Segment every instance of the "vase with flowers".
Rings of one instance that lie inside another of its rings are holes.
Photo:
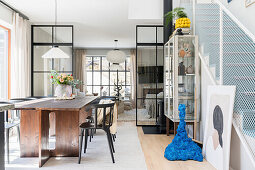
[[[55,95],[57,98],[58,99],[71,99],[72,97],[72,86],[74,82],[74,79],[72,74],[68,74],[62,73],[59,74],[57,71],[53,70],[52,72],[51,70],[51,80],[52,84],[56,85],[55,90]]]

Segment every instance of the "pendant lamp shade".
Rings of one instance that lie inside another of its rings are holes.
[[[69,55],[68,55],[64,52],[58,47],[54,47],[52,48],[43,55],[42,58],[69,58]]]
[[[112,50],[107,53],[107,58],[106,56],[107,61],[109,61],[111,63],[121,63],[125,62],[126,55],[125,54],[123,51],[118,50],[114,49],[116,50]]]
[[[64,52],[57,46],[55,46],[53,47],[42,56],[42,58],[69,58],[71,57]],[[55,0],[55,25],[57,25],[57,0]],[[54,42],[56,42],[57,33],[55,28],[55,34],[54,32],[55,36],[54,34],[55,39]]]

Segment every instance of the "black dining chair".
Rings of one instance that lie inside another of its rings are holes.
[[[110,128],[112,125],[113,119],[113,115],[114,103],[111,103],[107,104],[96,104],[92,105],[92,108],[95,109],[95,122],[93,123],[89,122],[85,122],[80,125],[81,132],[80,135],[79,154],[78,164],[80,164],[81,160],[82,147],[83,141],[83,136],[85,131],[84,151],[86,154],[88,136],[89,134],[89,130],[101,129],[101,130],[105,131],[107,137],[109,148],[111,154],[112,162],[115,163],[114,157],[113,153],[115,152],[114,148],[113,143],[110,132]],[[103,115],[102,125],[98,125],[97,120],[98,109],[102,109]],[[106,116],[106,111],[108,107],[109,108],[109,112]]]

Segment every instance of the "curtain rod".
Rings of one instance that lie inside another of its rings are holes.
[[[7,7],[15,12],[21,14],[19,15],[25,19],[29,20],[29,18],[24,14],[16,9],[12,7],[6,3],[4,1],[0,0],[0,4],[1,3]]]

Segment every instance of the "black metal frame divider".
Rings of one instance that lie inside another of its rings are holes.
[[[73,25],[31,25],[31,96],[34,96],[34,73],[50,73],[50,71],[34,71],[34,47],[37,46],[70,46],[72,50],[71,55],[73,56],[69,56],[72,58],[72,69],[68,71],[59,71],[57,72],[64,73],[70,73],[70,71],[73,75],[74,64],[73,49]],[[34,42],[34,29],[40,27],[48,27],[52,29],[52,33],[51,37],[52,41],[50,42]],[[71,28],[71,33],[72,39],[70,43],[60,43],[54,42],[54,38],[55,34],[54,28],[59,28],[57,27],[64,28]],[[54,67],[54,59],[52,59],[52,70]],[[52,88],[52,95],[54,90],[54,85]]]
[[[137,97],[138,89],[138,70],[137,60],[138,56],[137,55],[138,55],[137,50],[138,52],[138,47],[153,46],[155,46],[155,50],[156,58],[155,66],[159,66],[158,65],[157,60],[158,62],[158,47],[162,47],[163,49],[163,57],[162,55],[163,63],[164,66],[164,44],[163,42],[161,43],[158,42],[158,27],[163,28],[163,32],[164,30],[164,26],[162,25],[136,25],[136,65],[135,71],[136,75],[136,126],[156,126],[156,119],[155,121],[155,125],[148,125],[138,124],[138,106],[137,108],[138,104],[137,100],[138,101],[140,99],[144,100],[144,98],[139,98]],[[155,27],[155,38],[156,42],[154,43],[139,43],[138,40],[138,28],[140,28],[141,27]],[[156,86],[156,90],[158,90],[158,77],[157,79]],[[156,98],[151,98],[149,99],[155,99],[155,100],[157,104],[157,96],[156,94]],[[158,71],[158,67],[157,67],[157,69],[156,71],[158,76],[159,69]],[[157,107],[158,107],[156,103],[156,111],[158,110]]]

